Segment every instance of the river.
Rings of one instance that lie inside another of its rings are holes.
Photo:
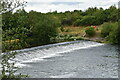
[[[53,44],[42,46],[26,49],[16,51],[19,53],[15,56],[17,57],[14,59],[16,62],[16,67],[17,65],[20,69],[19,68],[18,73],[27,74],[31,77],[34,78],[118,78],[118,54],[117,47],[113,45],[100,43],[90,41],[86,41],[82,40],[84,41],[79,41],[65,42],[61,43]]]

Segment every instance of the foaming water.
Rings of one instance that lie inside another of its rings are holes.
[[[40,46],[32,48],[20,50],[18,50],[16,51],[20,54],[16,55],[16,58],[14,59],[17,63],[16,65],[20,67],[29,66],[25,63],[29,63],[39,61],[44,61],[44,58],[48,58],[58,56],[60,56],[61,53],[66,53],[79,49],[85,49],[98,46],[105,45],[100,43],[88,41],[71,41],[73,42],[68,42],[53,44],[42,46]]]
[[[85,49],[93,47],[95,47],[103,45],[105,45],[100,43],[89,41],[74,41],[70,42],[65,42],[61,43],[53,44],[42,46],[35,47],[21,50],[19,50],[15,51],[19,53],[17,54],[15,59],[13,60],[16,62],[16,66],[21,67],[28,66],[28,67],[30,66],[26,63],[29,63],[39,61],[44,61],[44,58],[48,58],[58,56],[60,56],[61,53],[66,53],[76,50],[81,49]]]

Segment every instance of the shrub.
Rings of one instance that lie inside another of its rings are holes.
[[[111,31],[112,31],[112,27],[113,27],[112,23],[105,23],[104,22],[103,27],[101,31],[101,36],[104,37],[108,37]]]
[[[90,37],[95,35],[96,32],[95,31],[93,27],[88,27],[85,31],[87,36],[91,36]]]
[[[85,16],[81,21],[81,25],[89,26],[90,25],[94,25],[95,21],[95,17],[93,16]]]
[[[77,19],[74,23],[73,25],[76,26],[80,26],[81,20],[79,19]]]
[[[120,44],[119,40],[120,42],[120,26],[118,26],[119,22],[117,22],[112,24],[113,25],[113,29],[110,33],[108,38],[111,43],[118,44],[119,43]]]
[[[72,25],[72,21],[73,23],[72,19],[70,19],[64,18],[61,22],[62,25],[70,25],[68,26]]]
[[[35,24],[32,24],[33,28],[31,30],[31,37],[29,37],[29,44],[35,46],[42,45],[43,44],[47,44],[51,42],[51,40],[50,42],[51,38],[55,37],[57,35],[56,28],[57,27],[55,22],[54,19],[53,19],[50,17],[43,15],[42,14],[40,18],[39,16],[37,20],[39,21],[33,23]]]
[[[28,36],[27,35],[29,34],[29,30],[23,27],[15,27],[17,28],[13,28],[6,30],[4,30],[2,34],[2,41],[3,39],[2,44],[3,46],[7,45],[8,46],[7,49],[12,50],[14,50],[24,48],[28,46],[27,42],[26,44],[26,39]],[[4,50],[6,49],[2,48],[3,51],[6,51]],[[19,46],[17,46],[15,45],[19,44]],[[15,44],[15,42],[16,42],[16,43]],[[21,46],[22,46],[22,47],[21,48]]]
[[[95,16],[85,16],[81,19],[77,19],[74,23],[74,26],[87,26],[94,25],[96,20]]]

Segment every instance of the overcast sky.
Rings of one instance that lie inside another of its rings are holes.
[[[56,11],[57,10],[59,12],[71,11],[76,10],[84,10],[88,8],[89,7],[103,7],[105,9],[109,7],[110,7],[110,6],[115,4],[117,6],[119,0],[24,0],[28,2],[26,5],[25,10],[28,11],[32,10],[40,12],[45,13],[52,11]]]

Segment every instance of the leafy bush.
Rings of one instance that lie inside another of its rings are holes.
[[[112,24],[114,28],[113,29],[110,33],[108,38],[110,42],[116,44],[120,44],[119,40],[120,42],[120,24],[119,26],[120,22],[120,21]]]
[[[80,25],[81,21],[80,19],[77,19],[74,23],[73,25],[76,26],[80,26],[81,24]]]
[[[57,32],[56,33],[56,28],[57,26],[54,20],[54,19],[51,18],[51,17],[44,15],[38,15],[41,16],[37,18],[36,16],[37,20],[39,21],[33,21],[32,27],[33,26],[31,29],[31,36],[30,36],[28,41],[30,45],[37,46],[38,45],[47,44],[51,42],[50,40],[51,38],[56,36]]]
[[[95,16],[85,16],[81,19],[77,19],[74,23],[74,26],[87,26],[94,25],[96,20],[94,19],[96,19]]]
[[[4,47],[6,45],[8,50],[14,50],[24,48],[28,46],[27,42],[26,44],[26,39],[28,36],[27,35],[29,34],[29,30],[23,27],[16,27],[18,28],[7,29],[9,30],[4,30],[2,34],[2,41],[3,39],[2,44]],[[2,48],[3,51],[6,51],[4,50],[6,49]],[[18,45],[19,43],[19,47]],[[17,46],[16,47],[16,45],[17,45]],[[21,48],[21,46],[22,46],[22,47]]]
[[[93,25],[95,22],[95,17],[93,16],[85,16],[81,21],[81,25],[90,26],[88,25]]]
[[[73,22],[72,19],[70,19],[64,18],[61,22],[62,25],[70,25],[68,26],[72,25]]]
[[[106,37],[109,36],[110,32],[111,32],[114,25],[111,24],[113,23],[104,23],[103,25],[103,29],[101,31],[101,35],[102,37]]]
[[[93,27],[90,27],[85,30],[87,36],[91,36],[90,37],[95,35],[96,32],[95,31]]]

